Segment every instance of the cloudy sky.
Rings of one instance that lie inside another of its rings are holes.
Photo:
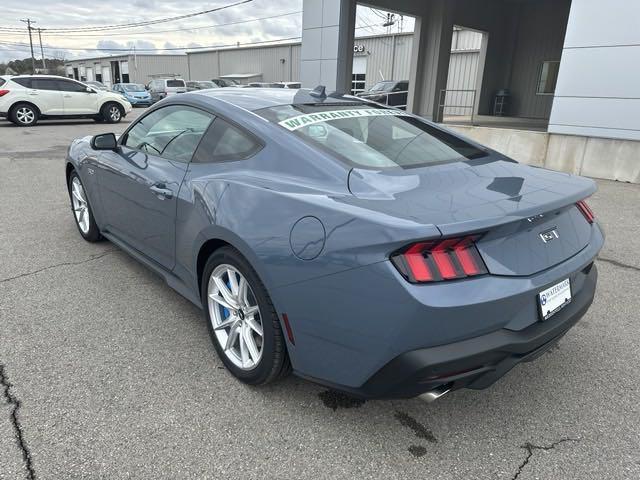
[[[180,20],[139,27],[130,27],[105,31],[100,26],[155,20],[197,12],[235,3],[240,0],[183,0],[179,1],[153,0],[106,1],[68,0],[64,1],[44,0],[2,0],[2,15],[0,19],[0,62],[29,56],[27,28],[19,19],[31,18],[37,22],[34,26],[42,28],[42,38],[46,56],[68,59],[119,53],[113,49],[134,49],[147,53],[179,53],[184,50],[171,49],[224,46],[295,38],[301,36],[302,12],[302,0],[284,2],[277,0],[253,0],[248,3],[223,10]],[[360,36],[399,30],[400,22],[391,27],[382,27],[386,13],[358,6],[356,35]],[[404,31],[413,31],[413,20],[405,16],[402,27]],[[56,28],[76,28],[85,30],[73,32],[55,32]],[[35,57],[41,57],[38,46]],[[37,32],[33,38],[37,44]]]

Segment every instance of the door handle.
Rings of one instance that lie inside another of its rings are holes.
[[[151,185],[150,189],[158,198],[162,200],[166,199],[170,199],[173,197],[173,193],[170,189],[166,188],[166,185],[162,183]]]
[[[29,91],[31,92],[28,92],[28,94],[33,96],[38,95],[38,92],[33,91]]]
[[[70,98],[73,97],[69,94],[62,95],[66,98]]]

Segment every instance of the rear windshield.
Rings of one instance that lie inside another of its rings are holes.
[[[167,80],[166,82],[166,86],[169,87],[185,87],[185,84],[183,80]]]
[[[486,157],[486,152],[460,139],[400,110],[379,108],[373,108],[369,105],[353,104],[348,106],[324,105],[289,105],[265,108],[255,112],[268,120],[278,124],[295,135],[333,154],[345,162],[356,167],[380,169],[397,167],[408,168]]]

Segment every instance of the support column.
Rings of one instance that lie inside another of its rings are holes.
[[[411,59],[410,82],[407,109],[413,113],[420,115],[434,121],[441,121],[438,105],[441,91],[446,88],[453,29],[453,2],[446,0],[431,0],[426,3],[424,13],[416,17]]]
[[[303,0],[303,16],[300,79],[303,87],[313,88],[319,85],[325,85],[328,93],[333,91],[350,92],[355,23],[356,0]]]

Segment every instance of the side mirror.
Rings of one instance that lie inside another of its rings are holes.
[[[98,93],[95,90],[90,87],[86,87],[86,92],[91,94],[92,93]]]
[[[114,133],[106,133],[93,136],[90,142],[90,145],[93,150],[109,150],[116,151],[118,148],[117,141]]]

